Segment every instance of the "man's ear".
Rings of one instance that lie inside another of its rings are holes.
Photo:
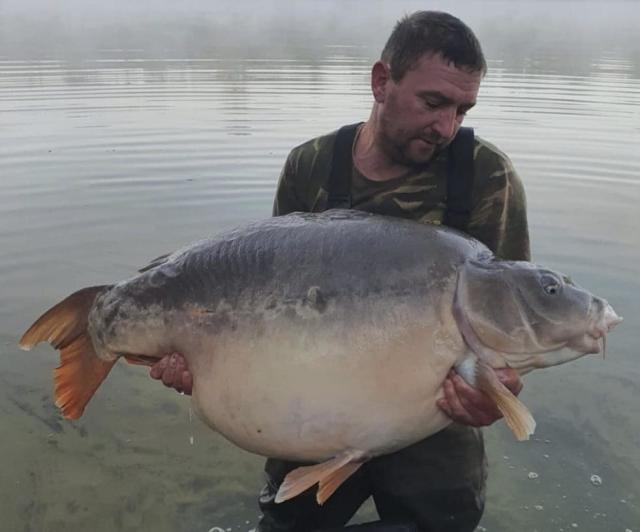
[[[389,67],[381,61],[377,61],[372,67],[371,80],[371,87],[374,98],[377,103],[385,103],[387,83],[391,80]]]

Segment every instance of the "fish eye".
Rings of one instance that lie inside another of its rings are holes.
[[[551,295],[555,295],[559,293],[561,289],[561,281],[554,276],[546,274],[542,276],[541,281],[542,286],[546,294]]]

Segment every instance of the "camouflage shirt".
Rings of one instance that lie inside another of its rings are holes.
[[[483,188],[475,192],[474,205],[466,232],[490,248],[498,258],[509,260],[530,260],[530,253],[524,188],[508,157],[494,146],[476,136],[474,151],[474,174],[486,176]],[[446,177],[448,150],[444,150],[427,165],[412,170],[402,176],[387,181],[374,181],[363,175],[353,165],[351,180],[352,208],[387,215],[413,219],[421,222],[438,224],[442,223],[446,206]],[[293,149],[287,159],[280,177],[273,210],[274,217],[296,211],[319,212],[327,209],[328,183],[336,132],[315,138]]]

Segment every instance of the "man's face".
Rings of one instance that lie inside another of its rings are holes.
[[[380,113],[379,129],[381,145],[392,160],[407,165],[418,165],[427,163],[437,153],[445,148],[454,138],[463,120],[465,113],[475,105],[482,76],[480,72],[469,72],[456,67],[438,55],[428,55],[422,57],[414,67],[397,83],[391,79],[388,66],[380,62],[374,67],[373,84],[374,94],[379,105]],[[381,90],[376,93],[376,83]],[[379,77],[376,82],[376,68]]]

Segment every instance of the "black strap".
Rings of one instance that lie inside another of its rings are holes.
[[[351,177],[353,164],[352,151],[357,130],[362,122],[357,123],[344,126],[338,130],[334,147],[328,186],[329,196],[327,202],[327,209],[338,208],[351,208]]]
[[[474,149],[475,141],[473,128],[461,127],[453,141],[449,146],[447,174],[447,205],[443,221],[445,225],[464,231],[467,227],[473,206],[474,180]],[[351,208],[351,177],[353,164],[352,151],[357,130],[362,122],[344,126],[338,130],[335,141],[328,185],[328,192],[327,209],[336,208]]]
[[[446,209],[443,222],[446,225],[463,231],[467,228],[473,206],[474,180],[474,128],[461,127],[456,136],[449,146],[447,174],[447,192]]]

